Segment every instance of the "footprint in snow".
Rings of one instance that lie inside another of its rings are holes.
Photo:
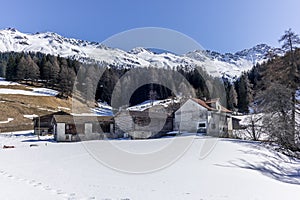
[[[33,184],[34,187],[37,187],[42,185],[42,183],[38,182],[40,183]]]
[[[49,186],[44,186],[43,188],[44,190],[48,190],[48,191],[53,189]]]
[[[27,182],[31,185],[33,185],[37,182],[34,180],[29,180]]]
[[[13,175],[9,174],[7,174],[8,179],[9,178],[13,178]]]
[[[76,200],[75,194],[76,195],[75,193],[73,193],[64,195],[65,196],[67,200]]]
[[[87,198],[82,198],[82,200],[93,200],[97,198],[94,197],[85,197]],[[102,199],[104,200],[108,200],[108,199]],[[110,198],[109,200],[112,200]]]
[[[55,190],[56,194],[60,195],[64,195],[67,194],[62,191],[62,190],[58,189],[60,190]]]

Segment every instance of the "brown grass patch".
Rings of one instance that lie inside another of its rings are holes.
[[[0,94],[0,121],[5,121],[9,118],[14,118],[14,120],[8,123],[0,124],[0,132],[23,130],[33,129],[33,125],[32,120],[24,117],[24,115],[43,115],[51,113],[51,111],[58,111],[58,107],[62,107],[71,108],[72,106],[71,99],[65,100],[50,96],[31,96],[11,94]]]
[[[0,85],[0,90],[1,88],[6,89],[16,89],[28,91],[32,91],[32,89],[27,87],[23,85]]]

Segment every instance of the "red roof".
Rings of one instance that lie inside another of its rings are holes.
[[[224,112],[228,113],[232,113],[232,111],[222,106],[221,107],[221,111]]]
[[[207,104],[215,103],[220,100],[218,99],[220,98],[213,99],[206,101],[200,100],[202,99],[193,98],[191,99],[200,105],[208,109],[209,110],[217,111],[217,109],[213,108]],[[228,109],[221,105],[221,111],[226,113],[230,113],[233,112]]]
[[[200,105],[208,109],[209,110],[217,110],[213,108],[208,105],[207,104],[206,102],[200,99],[194,98],[191,99]]]
[[[211,99],[206,101],[207,104],[214,103],[215,103],[221,99],[219,98],[214,98],[216,99]]]

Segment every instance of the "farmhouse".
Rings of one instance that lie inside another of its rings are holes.
[[[232,124],[231,111],[222,106],[219,99],[213,99],[208,101],[204,101],[200,99],[192,98],[186,101],[175,113],[174,124],[174,131],[184,132],[201,133],[213,136],[226,136],[231,134],[233,128]]]

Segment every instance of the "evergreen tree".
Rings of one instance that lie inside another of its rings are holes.
[[[40,74],[39,67],[34,61],[34,59],[33,61],[29,55],[26,59],[27,67],[25,69],[25,79],[28,80],[35,81],[39,79],[40,78]]]
[[[68,67],[67,62],[65,59],[61,58],[61,62],[59,75],[58,76],[60,93],[61,97],[66,98],[72,94],[74,83],[76,76],[75,72],[73,68]]]
[[[12,81],[16,79],[16,61],[14,57],[12,56],[14,55],[10,55],[8,60],[6,72],[6,76],[5,76],[7,80]]]
[[[0,60],[0,77],[5,77],[6,73],[7,64],[6,61],[2,60]]]
[[[20,81],[25,80],[26,76],[25,78],[26,73],[26,69],[28,65],[28,63],[24,56],[22,56],[16,67],[15,71],[16,75],[15,76],[15,80],[16,80]]]
[[[244,113],[248,113],[249,111],[249,104],[251,101],[251,87],[248,79],[247,74],[244,73],[236,82],[235,88],[237,92],[238,108],[240,112]]]

